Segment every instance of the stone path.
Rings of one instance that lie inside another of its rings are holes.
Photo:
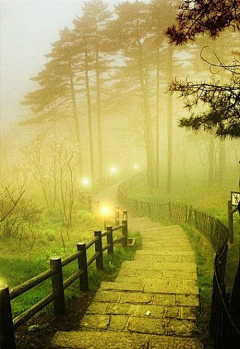
[[[130,231],[139,231],[142,237],[142,249],[136,252],[135,260],[123,262],[118,276],[114,282],[102,282],[100,287],[79,326],[79,331],[67,332],[57,332],[52,341],[53,347],[61,348],[104,349],[202,349],[203,345],[197,337],[196,320],[196,314],[198,310],[199,302],[196,267],[194,253],[185,233],[180,226],[162,226],[161,224],[152,222],[148,217],[130,219],[129,224]]]

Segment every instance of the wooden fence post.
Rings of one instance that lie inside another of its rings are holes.
[[[80,290],[83,291],[88,291],[88,273],[87,262],[86,247],[86,243],[84,242],[79,242],[81,243],[77,243],[77,250],[81,252],[81,254],[78,258],[78,266],[79,270],[81,269],[84,271],[82,275],[80,277]]]
[[[109,244],[110,245],[108,249],[108,254],[113,254],[113,237],[112,226],[107,226],[107,233],[108,231],[107,238],[107,244]]]
[[[59,256],[55,256],[50,258],[50,267],[54,272],[53,276],[52,277],[52,291],[54,295],[54,309],[55,315],[63,315],[66,313],[65,304],[64,294],[62,270],[61,259]]]
[[[232,243],[233,243],[233,220],[232,205],[231,201],[228,201],[228,220],[229,236],[229,242]]]
[[[100,231],[95,231],[94,234],[94,236],[98,238],[96,242],[95,243],[95,253],[99,255],[97,257],[96,260],[96,265],[97,269],[103,269],[103,260],[102,243],[102,232]]]
[[[234,285],[232,290],[230,303],[231,305],[231,309],[233,309],[235,314],[239,315],[240,313],[240,301],[239,297],[240,291],[240,258],[239,256],[239,260],[238,269],[235,278]],[[240,248],[239,251],[240,253]]]
[[[123,210],[122,213],[123,211],[123,219],[127,220],[128,219],[128,215],[127,210]]]
[[[119,217],[119,205],[115,205],[115,224],[118,225],[119,225],[120,222]]]
[[[0,284],[0,348],[3,349],[14,349],[16,348],[15,343],[14,331],[12,317],[11,306],[10,302],[9,289],[7,285],[5,284]]]
[[[127,219],[123,219],[122,222],[123,227],[122,228],[122,236],[124,237],[123,244],[124,247],[127,247],[128,230],[128,223]]]

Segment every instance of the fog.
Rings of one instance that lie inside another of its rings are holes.
[[[46,61],[44,55],[50,51],[51,47],[51,43],[57,40],[59,30],[66,26],[71,26],[73,18],[81,12],[82,1],[51,1],[47,0],[43,1],[36,0],[30,1],[24,1],[20,0],[16,1],[4,0],[0,3],[1,9],[1,107],[1,129],[3,130],[19,118],[25,111],[20,107],[19,102],[30,89],[35,88],[29,77],[35,76],[43,67]]]

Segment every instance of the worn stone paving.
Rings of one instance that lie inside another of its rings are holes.
[[[137,251],[134,260],[123,262],[118,276],[114,282],[102,282],[100,287],[79,326],[79,331],[67,332],[56,332],[52,342],[53,347],[61,348],[104,349],[187,349],[200,349],[204,347],[197,337],[196,316],[199,305],[199,296],[197,284],[197,273],[194,253],[183,229],[179,226],[162,226],[161,224],[152,222],[148,217],[130,219],[129,225],[130,231],[139,231],[142,238],[142,249]]]

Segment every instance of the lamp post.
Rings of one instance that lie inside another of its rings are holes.
[[[104,225],[104,229],[106,229],[107,221],[108,214],[109,210],[107,207],[103,207],[101,211],[102,212]]]

